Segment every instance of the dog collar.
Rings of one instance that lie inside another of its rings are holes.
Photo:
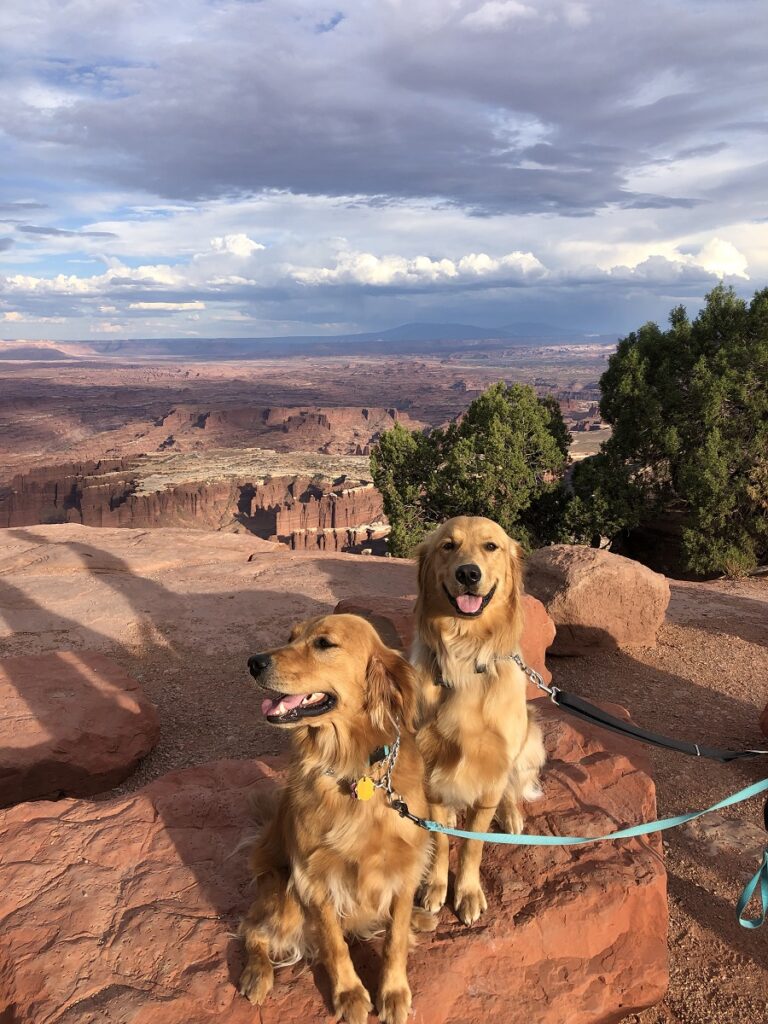
[[[389,745],[382,745],[369,754],[368,762],[369,768],[389,758],[393,748]],[[325,770],[323,774],[328,776],[335,777],[336,771],[330,768]],[[355,780],[347,780],[350,784],[354,784]]]
[[[453,684],[441,676],[433,678],[434,685],[447,689],[453,688]],[[486,664],[476,663],[475,668],[475,674],[484,674],[487,670]]]

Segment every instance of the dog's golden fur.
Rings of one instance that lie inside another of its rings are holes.
[[[427,814],[423,764],[413,734],[418,692],[414,671],[400,655],[384,646],[372,626],[355,615],[333,615],[307,621],[296,627],[287,646],[267,652],[269,667],[258,674],[258,682],[285,695],[317,691],[335,696],[337,704],[325,713],[279,726],[291,729],[292,753],[285,785],[276,808],[267,818],[253,847],[250,860],[257,896],[240,928],[248,957],[239,990],[255,1003],[261,1003],[272,989],[274,966],[317,954],[329,973],[334,1011],[351,1024],[365,1024],[372,1002],[351,961],[344,935],[368,936],[386,930],[382,973],[377,1001],[379,1017],[390,1024],[404,1024],[412,1004],[406,969],[414,896],[429,866],[431,836],[398,815],[378,789],[370,801],[357,801],[351,794],[351,784],[362,775],[376,775],[381,766],[369,767],[369,755],[400,733],[400,749],[393,775],[393,787],[419,816]]]
[[[505,831],[522,832],[522,801],[538,796],[538,776],[545,758],[540,729],[526,706],[526,678],[514,662],[498,659],[518,651],[523,622],[522,593],[522,555],[519,545],[491,520],[479,517],[457,517],[444,523],[425,540],[418,550],[418,593],[412,661],[420,675],[422,694],[422,724],[416,740],[427,764],[427,783],[432,819],[454,825],[457,812],[467,812],[466,829],[487,833],[495,816]],[[487,907],[479,872],[483,843],[472,840],[463,844],[454,892],[454,909],[465,923],[473,923]],[[448,839],[439,833],[432,868],[421,898],[424,908],[436,913],[446,900],[448,875]],[[495,586],[490,598],[475,616],[463,615],[456,600],[467,594],[488,595]],[[468,583],[456,578],[468,569],[480,577]]]

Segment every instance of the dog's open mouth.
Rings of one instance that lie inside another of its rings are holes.
[[[444,585],[445,593],[453,606],[462,616],[473,617],[479,616],[492,598],[496,590],[497,584],[494,584],[492,588],[484,595],[469,593],[465,593],[453,596]]]
[[[336,696],[323,692],[317,691],[303,694],[284,694],[278,693],[264,700],[261,705],[261,712],[270,723],[277,724],[295,722],[302,718],[321,715],[332,709],[336,704]]]

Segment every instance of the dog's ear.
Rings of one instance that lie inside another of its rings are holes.
[[[414,732],[418,699],[418,686],[415,672],[407,661],[395,651],[379,643],[372,654],[368,663],[366,676],[367,687],[365,707],[377,729],[385,729],[390,723],[390,719],[404,727],[408,731]]]
[[[519,603],[523,587],[523,576],[524,558],[522,548],[518,542],[508,536],[507,540],[508,566],[508,570],[510,577],[510,592],[515,603]]]
[[[522,549],[518,542],[508,537],[508,545],[509,605],[512,614],[509,623],[515,642],[520,638],[524,625],[524,606],[522,601],[523,587],[524,557]]]
[[[434,545],[431,535],[419,544],[414,553],[417,559],[418,575],[418,591],[420,596],[426,595],[428,589]]]

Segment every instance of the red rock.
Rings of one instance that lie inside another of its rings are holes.
[[[151,530],[94,529],[72,524],[0,531],[0,648],[10,654],[47,652],[62,647],[62,636],[71,647],[131,656],[137,647],[161,655],[172,669],[176,653],[184,660],[213,652],[241,652],[246,659],[257,642],[265,648],[284,641],[293,622],[331,611],[340,598],[368,590],[390,595],[413,594],[415,586],[414,564],[398,559],[315,552],[311,556],[246,534],[161,529]]]
[[[50,654],[0,659],[0,807],[29,800],[67,795],[86,796],[108,790],[126,778],[157,742],[160,727],[154,706],[146,699],[138,682],[124,673],[110,658],[90,652],[63,651]]]
[[[144,528],[179,526],[197,529],[223,529],[237,523],[264,539],[272,536],[294,547],[319,547],[340,550],[366,540],[364,527],[385,521],[381,495],[371,484],[348,486],[298,476],[273,477],[268,480],[233,478],[184,483],[143,492],[140,487],[140,476],[147,469],[132,459],[112,459],[32,468],[28,473],[16,475],[7,488],[0,489],[0,528],[55,523],[78,523],[86,526]],[[311,544],[320,530],[323,544]]]
[[[398,597],[387,597],[374,594],[347,598],[339,602],[335,609],[335,613],[349,613],[361,615],[373,624],[387,644],[401,650],[410,650],[413,636],[413,607],[416,596]],[[545,682],[551,682],[552,676],[545,663],[545,653],[555,637],[555,626],[541,602],[528,594],[522,596],[525,613],[525,624],[521,640],[521,654],[526,663],[541,674]],[[529,692],[530,697],[541,696],[541,692],[531,685]]]
[[[670,596],[669,584],[665,577],[630,559],[601,550],[580,546],[557,545],[534,551],[526,561],[526,589],[541,600],[556,625],[557,631],[551,650],[552,655],[582,655],[601,649],[614,649],[631,645],[655,646],[658,631],[663,623]]]
[[[100,802],[70,800],[22,805],[0,813],[0,920],[0,1006],[7,1006],[13,1024],[254,1024],[304,1024],[329,1020],[323,971],[298,967],[279,971],[275,991],[259,1012],[234,991],[243,958],[232,932],[249,901],[245,850],[236,848],[248,832],[248,791],[255,782],[269,785],[273,769],[259,762],[223,761],[165,776],[129,797]],[[575,848],[487,847],[482,867],[490,908],[480,924],[467,930],[445,909],[437,932],[422,939],[409,957],[415,1024],[452,1024],[482,1020],[502,1024],[607,1024],[659,1001],[667,985],[665,876],[658,837]],[[529,830],[593,835],[655,815],[654,789],[638,749],[558,719],[550,705],[541,708],[550,759],[544,781],[545,795]],[[363,980],[374,988],[379,960],[368,943],[352,948]]]
[[[760,727],[763,733],[768,737],[768,703],[762,713],[760,720]]]
[[[545,655],[555,639],[556,633],[555,624],[541,601],[529,594],[523,594],[523,602],[525,613],[525,622],[521,640],[521,655],[526,664],[538,672],[546,683],[551,683],[552,675],[545,663]],[[542,692],[531,686],[529,696],[542,697]]]
[[[359,615],[371,622],[387,645],[399,650],[409,651],[413,636],[413,609],[416,595],[408,595],[400,597],[371,594],[362,596],[354,596],[340,600],[333,611],[337,614],[349,613]]]

